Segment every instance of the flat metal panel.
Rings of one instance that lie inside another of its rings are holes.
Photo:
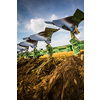
[[[52,22],[46,21],[44,22],[48,24],[54,24]]]
[[[23,40],[28,40],[29,38],[30,37],[27,37],[23,38]]]
[[[48,43],[52,42],[51,41],[51,38],[53,33],[59,30],[60,29],[47,28],[45,28],[45,31],[40,32],[36,34],[29,36],[28,39],[34,41],[32,40],[39,41],[44,41]]]
[[[78,28],[79,23],[83,20],[84,20],[84,14],[81,10],[77,9],[73,15],[74,16],[71,16],[64,18],[56,20],[52,20],[54,21],[52,22],[45,21],[45,23],[49,24],[53,24],[59,27],[69,31],[74,31],[76,25]]]
[[[71,28],[72,24],[64,20],[66,19],[64,18],[65,19],[53,20],[53,23],[57,26],[66,30],[72,31],[74,29]]]
[[[30,38],[32,40],[41,41],[45,41],[47,39],[45,37],[38,34],[34,34],[36,35],[31,35]]]
[[[81,20],[81,21],[84,20],[84,12],[80,11],[82,10],[77,9],[73,15],[74,16]]]
[[[26,50],[28,48],[24,47],[23,47],[18,44],[17,45],[17,49],[22,50]]]
[[[29,47],[29,46],[33,47],[33,48],[37,46],[37,41],[36,41],[29,40],[25,41],[19,43],[20,46]]]

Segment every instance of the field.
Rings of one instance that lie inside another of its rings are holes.
[[[83,54],[84,54],[84,50],[81,50],[81,54],[78,56],[77,57],[73,55],[73,51],[57,53],[52,54],[53,60],[48,60],[48,55],[41,56],[40,58],[36,59],[21,59],[17,61],[17,99],[20,100],[84,100],[84,59],[80,59],[80,55]]]

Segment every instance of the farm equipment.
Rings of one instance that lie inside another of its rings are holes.
[[[38,41],[27,39],[29,40],[24,41],[19,43],[20,46],[27,47],[29,50],[29,45],[32,49],[33,48],[34,55],[31,54],[31,56],[28,51],[25,53],[27,57],[28,58],[32,58],[33,57],[37,58],[38,55],[37,54],[36,49]]]
[[[26,40],[39,41],[44,41],[48,44],[46,46],[49,57],[51,58],[52,56],[53,51],[51,46],[50,46],[52,34],[60,29],[45,28],[45,31],[43,31],[33,35],[31,35],[28,37],[22,39]],[[42,54],[39,52],[35,49],[34,48],[34,53],[36,57],[37,55],[39,56]]]
[[[53,20],[53,22],[44,21],[46,22],[44,23],[51,24],[52,24],[64,29],[70,31],[71,37],[70,43],[72,44],[72,48],[75,56],[76,55],[79,54],[81,49],[79,45],[80,43],[80,41],[76,38],[75,33],[76,35],[80,33],[77,28],[80,22],[84,20],[84,14],[81,10],[77,9],[73,15],[74,16],[70,16],[62,19],[57,20]]]

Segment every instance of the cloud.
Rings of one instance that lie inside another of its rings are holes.
[[[57,28],[57,27],[53,25],[47,24],[43,21],[45,20],[41,18],[35,18],[37,19],[32,19],[31,18],[30,23],[26,24],[25,27],[30,30],[31,30],[36,33],[40,32],[45,30],[45,27],[53,28]],[[54,14],[52,14],[50,20],[53,20],[59,18]]]
[[[29,29],[30,31],[30,29],[37,33],[37,32],[44,31],[45,27],[45,25],[44,20],[40,18],[35,18],[37,19],[32,19],[30,20],[30,24],[27,24],[25,27]]]
[[[58,17],[54,14],[53,13],[50,19],[51,21],[54,20],[58,19]]]

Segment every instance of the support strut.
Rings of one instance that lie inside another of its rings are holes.
[[[79,45],[79,41],[76,37],[73,32],[70,32],[71,36],[71,38],[70,42],[72,45],[72,47],[74,54],[75,55],[79,54],[81,49],[80,49]]]
[[[50,44],[47,44],[46,46],[49,58],[50,60],[52,58],[53,50],[53,49]]]

